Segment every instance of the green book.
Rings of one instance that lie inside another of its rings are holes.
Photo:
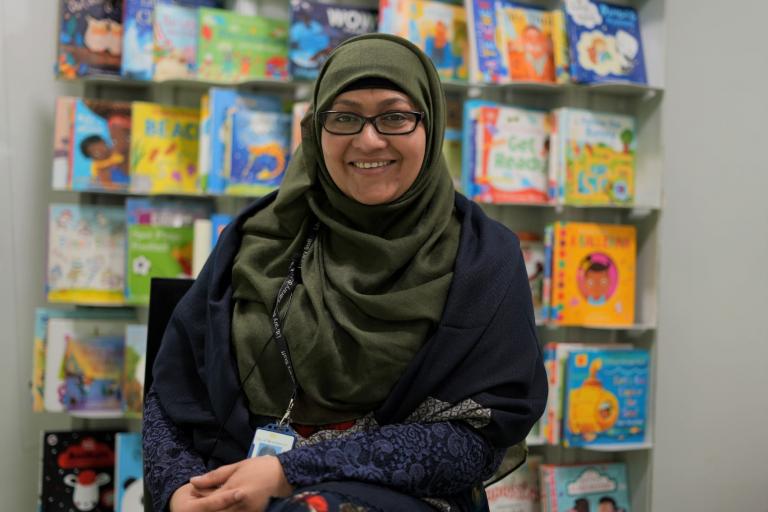
[[[212,8],[200,8],[198,12],[198,75],[200,79],[219,82],[234,83],[257,79],[288,79],[288,22],[264,17],[243,15],[232,11]]]

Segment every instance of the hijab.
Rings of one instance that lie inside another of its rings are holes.
[[[232,342],[240,376],[251,414],[282,417],[293,391],[291,379],[271,334],[272,310],[294,254],[300,254],[315,219],[321,224],[317,237],[301,261],[301,282],[281,311],[282,325],[300,390],[293,411],[293,422],[309,425],[321,425],[356,419],[378,408],[440,320],[452,280],[461,227],[454,213],[454,190],[442,152],[446,111],[444,95],[438,74],[428,57],[408,40],[385,34],[369,34],[346,40],[328,57],[315,83],[310,108],[302,123],[302,140],[288,167],[275,200],[243,223],[242,242],[232,269],[233,301]],[[329,109],[337,95],[365,80],[375,84],[381,80],[391,82],[425,113],[426,147],[422,166],[412,186],[401,196],[386,204],[365,205],[345,195],[334,183],[323,160],[320,117],[313,114]]]

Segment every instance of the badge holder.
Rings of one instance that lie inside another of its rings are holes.
[[[247,456],[249,458],[271,455],[276,455],[288,451],[293,448],[298,434],[289,426],[290,416],[294,401],[291,397],[286,413],[279,422],[273,422],[261,427],[257,428]]]

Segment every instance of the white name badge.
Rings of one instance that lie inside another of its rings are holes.
[[[295,441],[295,435],[289,427],[279,427],[276,425],[266,425],[268,426],[258,428],[255,433],[247,458],[270,455],[276,455],[288,451],[293,448]]]

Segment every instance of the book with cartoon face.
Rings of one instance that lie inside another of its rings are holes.
[[[58,43],[56,73],[59,78],[70,79],[94,75],[119,75],[120,71],[123,38],[122,11],[122,0],[90,0],[86,2],[65,1],[59,2]]]
[[[599,511],[606,510],[617,512],[630,512],[629,493],[626,467],[625,463],[596,463],[594,464],[575,464],[567,465],[541,464],[539,471],[542,501],[541,512]]]

